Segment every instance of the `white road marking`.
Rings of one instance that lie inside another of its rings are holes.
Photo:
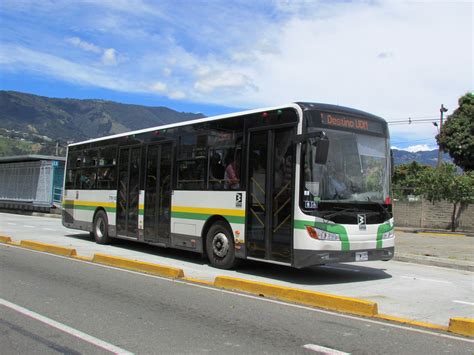
[[[474,306],[474,303],[470,302],[463,301],[453,300],[454,303],[458,303],[463,304]]]
[[[0,305],[4,306],[43,323],[68,334],[101,348],[111,352],[115,354],[132,354],[132,353],[114,345],[94,337],[75,329],[34,312],[15,304],[0,298]]]
[[[10,225],[15,226],[18,224],[9,222],[6,224]]]
[[[349,355],[350,353],[343,352],[329,348],[313,344],[307,344],[303,346],[303,348],[317,352],[318,354],[325,355]]]
[[[59,231],[57,229],[47,228],[42,228],[42,230],[49,231]]]
[[[27,225],[23,225],[23,227],[28,228],[37,228],[35,226]]]
[[[425,278],[414,276],[401,276],[401,278],[409,279],[413,280],[417,280],[433,282],[447,284],[451,284],[451,282],[447,281],[438,280]]]
[[[8,247],[15,248],[31,252],[43,254],[48,256],[60,258],[75,262],[85,263],[99,267],[140,275],[144,277],[155,278],[168,282],[185,284],[194,287],[202,288],[241,297],[253,299],[259,301],[273,303],[280,305],[302,309],[313,312],[327,314],[337,317],[355,320],[366,323],[366,327],[370,327],[371,325],[367,323],[375,324],[387,327],[395,328],[438,337],[461,341],[463,342],[474,343],[474,339],[469,339],[423,329],[413,328],[407,326],[384,322],[372,319],[362,318],[345,314],[333,312],[301,305],[293,304],[258,296],[231,291],[194,283],[184,280],[167,278],[119,268],[95,263],[88,261],[67,257],[15,246],[13,245],[8,245]],[[1,243],[0,247],[4,245]]]

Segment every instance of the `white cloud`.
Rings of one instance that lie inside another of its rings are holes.
[[[114,66],[117,65],[116,50],[113,48],[107,48],[109,49],[105,49],[103,54],[101,60],[104,65]]]
[[[85,64],[80,64],[46,53],[29,49],[22,46],[5,44],[0,47],[0,63],[4,64],[4,70],[16,71],[20,68],[28,67],[28,70],[36,74],[44,75],[60,79],[74,84],[87,85],[125,92],[147,92],[145,88],[128,78],[114,76],[104,70]]]
[[[156,82],[150,86],[150,89],[155,92],[162,93],[166,92],[167,90],[167,85],[165,83],[161,82]]]
[[[101,53],[102,49],[92,43],[82,40],[78,37],[71,37],[66,39],[67,42],[85,51],[96,53]]]
[[[186,94],[184,92],[180,91],[171,91],[167,96],[172,99],[178,100],[186,98]]]
[[[207,94],[217,90],[228,89],[244,89],[251,88],[255,89],[255,87],[252,83],[249,77],[241,73],[234,72],[228,71],[211,73],[210,71],[207,75],[201,74],[204,76],[194,83],[194,89],[198,92]]]

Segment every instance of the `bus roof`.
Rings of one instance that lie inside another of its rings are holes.
[[[295,103],[291,103],[279,106],[242,111],[238,112],[215,116],[206,117],[193,120],[184,121],[166,125],[158,126],[111,135],[70,144],[69,146],[74,146],[122,137],[159,130],[201,123],[233,117],[235,117],[262,112],[276,110],[286,108],[294,108],[297,110],[320,110],[334,112],[338,112],[360,116],[364,116],[369,117],[374,120],[385,122],[382,118],[362,111],[342,106],[318,103],[297,102]]]

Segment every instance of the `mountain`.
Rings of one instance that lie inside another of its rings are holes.
[[[434,167],[437,165],[438,155],[438,151],[437,149],[429,151],[424,151],[412,152],[401,150],[396,149],[392,149],[394,160],[395,165],[410,164],[413,160],[423,165],[429,165]],[[451,162],[452,164],[452,160],[449,155],[450,154],[444,153],[443,156],[443,160],[447,162]]]
[[[35,95],[12,91],[0,91],[0,156],[13,154],[44,153],[41,149],[48,146],[55,145],[54,141],[78,141],[130,131],[205,117],[201,114],[178,112],[165,107],[152,107],[117,103],[112,101],[88,99],[89,100],[49,98]],[[23,144],[19,151],[11,151],[11,143],[19,145],[14,142],[20,140]],[[21,151],[31,149],[23,146],[29,142],[32,143],[31,151]],[[40,146],[35,148],[35,144]]]

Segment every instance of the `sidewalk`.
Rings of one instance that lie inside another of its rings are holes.
[[[394,260],[444,267],[470,271],[474,271],[474,236],[463,234],[452,234],[446,231],[426,232],[417,232],[416,234],[414,229],[406,228],[396,228],[395,256]]]

